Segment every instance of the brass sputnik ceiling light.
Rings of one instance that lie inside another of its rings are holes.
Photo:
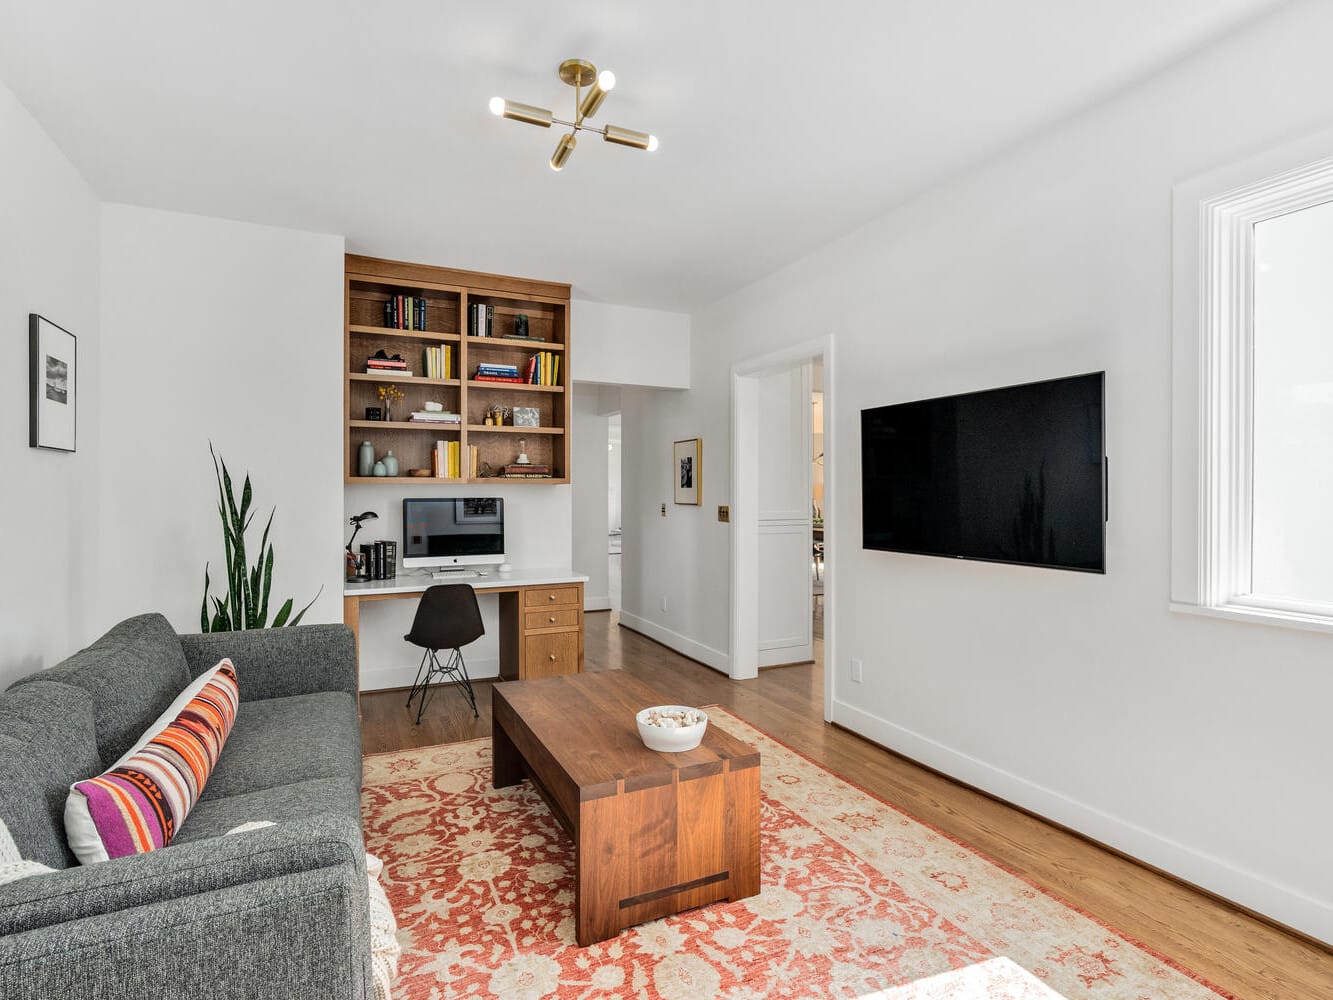
[[[547,128],[554,124],[571,128],[571,132],[561,138],[550,160],[552,170],[560,171],[576,147],[576,132],[587,131],[602,135],[605,141],[653,152],[658,148],[657,136],[611,124],[599,129],[584,122],[594,116],[615,84],[615,75],[609,70],[598,71],[592,63],[579,59],[567,59],[559,65],[558,75],[563,82],[575,88],[575,113],[573,122],[556,118],[550,110],[493,97],[489,103],[490,110],[495,115]],[[585,95],[582,91],[584,87],[590,87]]]

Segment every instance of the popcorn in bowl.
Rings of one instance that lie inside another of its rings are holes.
[[[636,720],[640,736],[646,746],[650,749],[662,752],[680,752],[694,749],[700,745],[706,732],[708,719],[707,714],[699,709],[677,705],[663,705],[647,708],[637,713]]]

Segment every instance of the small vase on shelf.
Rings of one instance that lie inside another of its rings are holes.
[[[362,441],[358,451],[358,475],[363,477],[372,476],[375,459],[374,458],[374,448],[370,441]]]
[[[392,450],[389,450],[382,461],[385,468],[385,474],[389,477],[397,477],[399,474],[399,461],[393,454]]]
[[[372,472],[374,477],[386,477],[388,473],[383,461],[375,461]]]

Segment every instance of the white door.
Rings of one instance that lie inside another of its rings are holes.
[[[757,393],[758,487],[758,663],[759,667],[812,660],[810,563],[811,557],[811,430],[810,426],[811,364],[805,363],[758,379]]]

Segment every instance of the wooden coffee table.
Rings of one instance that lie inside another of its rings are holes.
[[[493,784],[498,789],[529,778],[575,843],[576,937],[581,947],[612,937],[625,927],[713,902],[739,899],[759,893],[759,752],[710,724],[700,748],[682,753],[661,753],[644,747],[634,717],[640,709],[674,700],[623,671],[606,671],[496,684],[493,695]]]

